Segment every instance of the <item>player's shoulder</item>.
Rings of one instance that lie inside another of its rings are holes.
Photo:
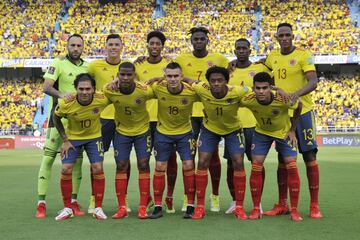
[[[183,53],[179,55],[178,55],[175,60],[176,62],[191,58],[193,58],[193,54],[191,53]]]
[[[102,100],[106,98],[104,93],[100,92],[95,92],[94,94],[94,98],[100,100]]]
[[[149,86],[144,83],[139,81],[135,81],[136,87],[137,89],[145,91],[148,90]]]
[[[94,66],[99,66],[104,64],[107,62],[103,59],[98,59],[94,60],[88,63],[88,65],[93,67]]]
[[[59,98],[58,101],[59,106],[66,106],[71,104],[76,101],[76,93],[73,93],[68,95],[64,98]]]
[[[254,92],[250,92],[246,94],[242,99],[243,102],[248,102],[256,100],[256,94]]]
[[[193,91],[193,89],[191,85],[187,83],[183,82],[184,90],[186,90]]]
[[[287,103],[283,97],[276,92],[273,92],[274,96],[274,102],[281,104],[285,104]]]

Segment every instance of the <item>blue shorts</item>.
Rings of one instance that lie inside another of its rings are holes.
[[[242,137],[244,137],[243,142],[245,142],[245,153],[249,161],[252,161],[251,154],[251,150],[252,140],[255,129],[255,127],[251,128],[243,128],[242,131]],[[229,154],[225,146],[224,151],[224,158],[228,159],[229,161],[230,157]]]
[[[104,152],[106,152],[108,151],[111,144],[111,142],[113,142],[116,129],[116,125],[114,120],[110,119],[102,119],[102,118],[100,119],[102,126],[101,131],[103,140]]]
[[[288,144],[286,140],[273,137],[259,133],[255,131],[254,133],[252,147],[252,155],[261,155],[266,156],[273,142],[275,141],[276,147],[276,151],[284,157],[296,157],[297,155],[297,149],[292,147]]]
[[[151,134],[149,129],[146,133],[140,135],[134,136],[129,136],[123,135],[117,132],[115,133],[114,144],[114,156],[116,161],[129,161],[130,159],[130,155],[132,148],[133,144],[134,145],[136,153],[137,159],[142,159],[151,157],[150,156],[152,147],[151,142]]]
[[[242,132],[238,130],[226,135],[219,135],[210,131],[204,127],[201,128],[200,137],[198,142],[199,152],[215,153],[214,152],[216,148],[217,150],[221,138],[224,138],[225,143],[225,147],[227,150],[230,157],[236,154],[243,154],[245,150],[244,147],[243,138],[241,133]]]
[[[151,135],[151,142],[153,147],[154,145],[154,139],[155,139],[154,137],[156,130],[157,125],[157,121],[151,121],[149,127]]]
[[[72,164],[76,163],[76,160],[81,153],[82,155],[83,149],[86,151],[88,157],[91,164],[103,161],[104,157],[102,138],[98,138],[86,140],[70,140],[71,144],[74,146],[75,150],[71,148],[68,152],[68,157],[63,159],[62,158],[62,163],[65,164]]]
[[[171,153],[175,150],[178,152],[182,161],[187,160],[193,160],[194,158],[196,148],[195,143],[194,137],[192,131],[184,134],[174,135],[165,135],[157,131],[155,132],[154,147],[154,153],[156,161],[165,162],[170,158]]]
[[[200,133],[201,127],[202,127],[203,117],[191,117],[192,130],[194,135],[194,138],[197,139],[198,139],[198,137]]]
[[[300,119],[296,129],[296,136],[297,136],[299,152],[302,153],[307,152],[313,150],[317,151],[316,135],[315,122],[315,117],[313,111],[310,111],[300,116]]]

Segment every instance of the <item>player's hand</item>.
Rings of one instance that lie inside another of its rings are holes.
[[[68,157],[68,153],[70,149],[76,150],[75,149],[75,148],[68,139],[67,141],[64,141],[61,148],[61,159],[67,158]]]
[[[299,95],[296,93],[291,93],[290,95],[289,93],[290,100],[294,103],[299,99]]]
[[[118,90],[120,86],[120,79],[119,81],[118,77],[114,77],[116,78],[108,84],[107,84],[106,88],[110,90]]]
[[[147,81],[145,81],[145,84],[150,85],[156,82],[159,83],[163,81],[164,79],[165,81],[165,77],[157,77],[153,78]]]
[[[73,100],[74,100],[76,95],[72,93],[61,93],[60,95],[62,99],[64,99],[65,102],[69,102]]]
[[[142,62],[146,61],[147,57],[145,56],[139,56],[134,62],[134,64],[139,63],[144,63]]]
[[[237,59],[234,59],[236,60],[232,60],[231,63],[230,61],[227,68],[231,74],[236,68]]]
[[[287,133],[287,134],[285,138],[285,139],[291,147],[297,147],[297,140],[295,131],[291,130]]]

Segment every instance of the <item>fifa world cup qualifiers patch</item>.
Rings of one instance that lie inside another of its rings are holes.
[[[51,66],[49,68],[48,66],[48,71],[46,71],[50,74],[54,74],[55,72],[55,67]]]

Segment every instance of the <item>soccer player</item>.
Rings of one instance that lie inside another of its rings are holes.
[[[74,83],[75,78],[78,74],[87,72],[87,63],[80,58],[84,47],[84,42],[81,36],[82,35],[74,34],[67,39],[67,49],[68,53],[64,59],[55,59],[45,74],[44,77],[43,92],[52,97],[52,108],[49,117],[47,132],[42,160],[38,175],[38,204],[36,214],[37,218],[46,218],[46,204],[45,199],[51,174],[51,168],[62,143],[61,139],[56,129],[53,124],[52,114],[57,103],[57,99],[62,97],[67,94],[75,92]],[[77,196],[79,189],[82,176],[81,167],[83,158],[80,152],[74,167],[73,174],[73,185],[72,202],[71,207],[75,215],[80,216],[84,215],[85,213],[81,211],[77,201]]]
[[[263,176],[262,171],[264,162],[267,154],[273,142],[276,142],[276,150],[283,158],[287,171],[287,178],[289,185],[291,208],[291,219],[294,221],[301,221],[302,219],[297,209],[300,187],[300,181],[296,164],[297,151],[296,147],[297,141],[295,131],[300,115],[302,106],[299,100],[288,102],[278,94],[271,91],[272,78],[267,72],[259,72],[254,77],[254,81],[253,92],[246,95],[241,101],[241,105],[247,107],[254,115],[256,119],[256,126],[252,143],[252,167],[250,179],[250,185],[252,198],[254,207],[249,216],[249,219],[257,219],[261,218],[260,203],[263,186]],[[289,118],[289,109],[293,110],[293,117]]]
[[[241,38],[237,40],[236,39],[234,53],[237,58],[235,62],[235,67],[230,76],[229,85],[234,86],[242,86],[253,87],[253,78],[256,73],[263,72],[270,72],[267,67],[263,64],[255,64],[250,61],[249,57],[251,53],[251,46],[249,41],[245,38]],[[247,108],[241,107],[238,111],[238,118],[242,127],[245,140],[245,152],[248,160],[252,161],[251,155],[251,151],[252,137],[254,133],[256,121],[251,111]],[[227,182],[233,201],[228,209],[225,213],[230,214],[234,211],[236,206],[234,189],[233,182],[233,173],[232,162],[227,155],[227,151],[225,148],[225,158],[228,159],[227,178]],[[263,180],[265,177],[265,168],[263,168]]]
[[[129,62],[124,62],[119,65],[119,70],[117,76],[119,80],[119,89],[111,90],[106,87],[103,92],[115,106],[115,115],[116,131],[114,139],[114,148],[115,160],[117,165],[116,176],[116,193],[118,200],[118,210],[111,218],[118,219],[123,218],[128,216],[126,208],[127,177],[127,171],[130,160],[130,155],[133,144],[135,148],[139,173],[140,204],[138,210],[138,218],[145,219],[148,217],[146,207],[149,201],[150,191],[150,172],[149,161],[151,149],[151,136],[149,128],[149,115],[146,109],[146,101],[154,97],[151,87],[139,82],[134,81],[136,76],[135,71],[135,66]]]
[[[273,71],[275,81],[275,85],[289,93],[294,97],[299,97],[303,105],[300,119],[296,131],[299,151],[302,155],[305,162],[308,180],[310,195],[310,217],[318,219],[322,217],[319,207],[318,199],[319,185],[319,170],[317,162],[317,150],[315,120],[313,110],[313,101],[310,93],[316,89],[318,80],[315,68],[310,51],[300,49],[294,46],[292,41],[294,37],[291,24],[285,23],[280,23],[277,28],[276,38],[280,45],[280,50],[273,50],[266,59],[265,65]],[[279,197],[279,201],[271,211],[265,212],[265,215],[271,216],[285,214],[289,212],[287,201],[287,179],[286,168],[282,159],[284,157],[279,154],[278,179]]]
[[[155,204],[154,212],[148,217],[154,219],[162,217],[162,198],[165,186],[165,171],[167,168],[167,162],[171,154],[176,150],[179,154],[182,161],[183,174],[184,178],[184,187],[187,198],[187,209],[183,218],[191,218],[194,211],[195,186],[194,169],[195,142],[191,125],[191,115],[193,103],[199,99],[190,85],[182,82],[183,78],[181,67],[178,63],[172,62],[167,65],[165,69],[165,81],[158,83],[154,83],[152,86],[154,93],[158,100],[158,124],[156,128],[154,143],[154,147],[156,162],[156,166],[153,181],[153,185]]]
[[[161,53],[164,47],[165,41],[166,43],[166,38],[164,34],[158,31],[150,31],[147,36],[147,47],[148,55],[143,61],[136,64],[136,71],[137,77],[139,81],[144,82],[149,81],[150,79],[162,77],[164,76],[164,70],[166,66],[169,62],[165,57],[162,57]],[[173,191],[176,179],[177,173],[176,154],[174,151],[170,156],[167,167],[167,176],[168,190],[167,196],[165,200],[167,213],[175,213],[175,209],[173,207]],[[147,101],[147,109],[149,113],[150,119],[150,127],[152,139],[153,142],[157,123],[158,107],[157,103],[159,102],[156,98],[151,100]]]
[[[192,217],[194,219],[202,219],[205,215],[205,195],[208,178],[208,170],[212,156],[218,146],[219,141],[223,138],[234,168],[233,177],[236,202],[236,207],[234,213],[235,217],[243,220],[248,218],[243,208],[243,202],[245,193],[246,181],[246,176],[243,163],[243,156],[245,151],[237,115],[240,99],[250,90],[246,86],[242,87],[238,86],[228,86],[229,77],[229,73],[226,68],[214,66],[208,69],[206,73],[206,77],[209,83],[199,82],[191,85],[204,105],[204,119],[201,131],[198,145],[199,157],[196,174],[196,184],[197,206]]]
[[[207,82],[205,75],[208,68],[214,66],[227,67],[228,63],[228,59],[219,53],[209,53],[206,46],[209,44],[209,40],[208,36],[209,30],[203,27],[195,27],[190,29],[191,39],[191,43],[193,47],[192,53],[182,54],[176,58],[176,62],[179,63],[183,71],[184,77],[200,81]],[[212,193],[210,198],[211,202],[211,211],[218,212],[220,211],[219,193],[219,187],[221,175],[221,164],[218,152],[218,148],[216,148],[214,154],[212,154],[212,160],[209,169],[211,177],[212,187]],[[192,122],[193,131],[195,135],[195,139],[197,139],[202,125],[203,115],[203,103],[195,103],[193,107]],[[183,210],[186,205],[185,203]]]
[[[114,80],[117,75],[118,69],[121,62],[121,55],[123,44],[120,35],[116,34],[111,34],[107,36],[105,46],[106,54],[106,58],[97,60],[90,62],[88,68],[89,74],[95,78],[96,82],[96,91],[102,91],[104,86]],[[115,110],[113,103],[107,107],[103,111],[100,116],[101,117],[102,129],[104,152],[108,152],[111,142],[113,142],[116,127],[114,119]],[[92,194],[88,211],[89,213],[93,213],[95,206],[94,195]],[[130,176],[130,164],[127,172],[128,176],[128,180]],[[127,203],[127,211],[130,212],[131,210]],[[117,186],[119,180],[115,180]]]
[[[61,149],[62,165],[60,186],[63,199],[64,207],[54,219],[58,221],[67,219],[73,216],[73,212],[71,203],[72,183],[72,171],[77,157],[84,147],[91,165],[93,181],[92,188],[95,198],[95,209],[93,215],[97,220],[103,220],[107,218],[102,209],[102,203],[104,194],[105,182],[105,178],[103,170],[103,145],[101,135],[100,113],[109,103],[108,99],[101,93],[95,93],[96,85],[95,80],[87,73],[77,75],[74,84],[77,92],[71,98],[59,99],[58,105],[54,113],[54,123],[63,142]],[[68,123],[65,131],[61,118],[67,118]]]

